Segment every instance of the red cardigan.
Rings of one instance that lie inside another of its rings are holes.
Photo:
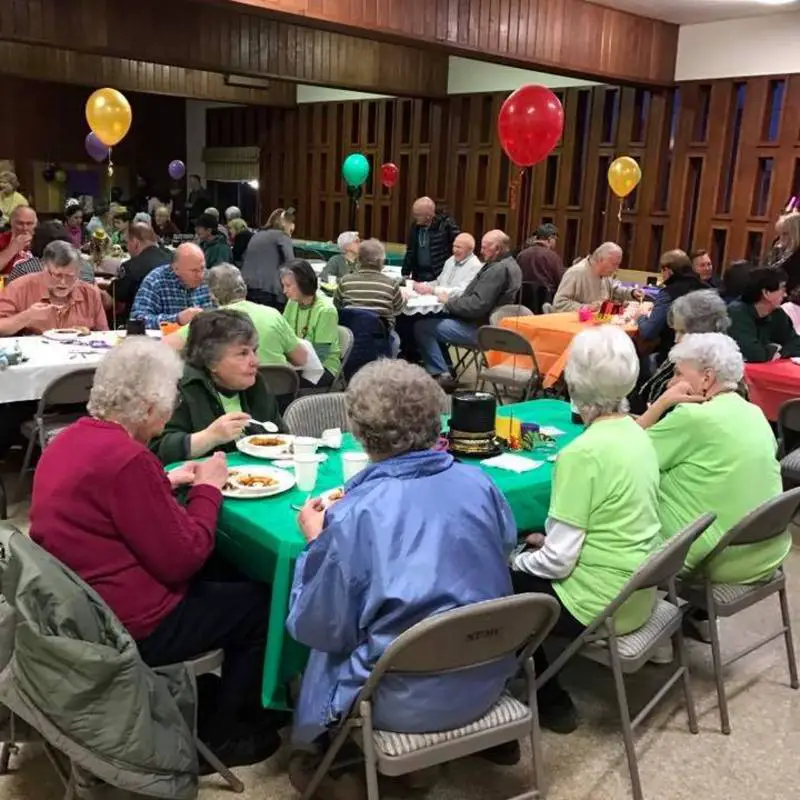
[[[191,488],[185,508],[174,499],[169,482],[158,459],[119,425],[85,417],[60,433],[44,451],[35,472],[31,513],[31,538],[85,580],[108,604],[136,640],[146,638],[184,597],[189,580],[197,573],[213,550],[221,493],[208,485]]]

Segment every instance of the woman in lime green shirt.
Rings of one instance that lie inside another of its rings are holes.
[[[318,279],[314,270],[308,261],[301,259],[294,259],[288,263],[281,273],[282,287],[288,301],[283,313],[285,319],[297,337],[312,343],[326,371],[316,387],[330,386],[341,370],[342,365],[338,329],[338,312],[331,301],[318,291]],[[309,387],[313,384],[305,383]]]

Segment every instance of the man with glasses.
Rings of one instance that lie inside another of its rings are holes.
[[[42,271],[25,275],[17,279],[0,293],[0,337],[27,334],[40,334],[47,330],[58,328],[84,328],[88,330],[108,330],[108,322],[103,306],[101,292],[95,285],[79,280],[81,265],[80,253],[72,244],[61,241],[52,241],[44,250],[42,258],[44,267]]]

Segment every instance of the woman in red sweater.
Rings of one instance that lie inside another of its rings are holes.
[[[86,416],[59,434],[43,453],[35,473],[31,514],[31,538],[73,570],[102,597],[136,639],[143,660],[152,667],[179,662],[221,647],[226,652],[222,680],[200,688],[214,689],[214,703],[201,696],[199,722],[201,739],[229,766],[263,760],[278,748],[280,741],[261,709],[260,696],[269,602],[268,586],[243,580],[214,581],[199,574],[214,550],[216,524],[228,468],[222,452],[201,463],[189,463],[167,474],[146,445],[151,438],[160,433],[173,412],[182,365],[178,356],[163,343],[144,337],[132,337],[104,357],[96,372]],[[189,486],[186,504],[181,506],[172,494],[178,486]]]

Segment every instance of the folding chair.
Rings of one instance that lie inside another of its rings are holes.
[[[499,326],[500,322],[507,318],[534,316],[534,312],[524,305],[514,304],[510,304],[497,307],[490,315],[490,325],[495,326]]]
[[[541,386],[541,375],[535,353],[530,342],[518,333],[505,328],[490,326],[482,326],[477,333],[482,363],[478,372],[479,389],[483,389],[486,382],[490,383],[496,396],[500,399],[502,395],[499,387],[516,392],[521,392],[523,402],[536,395]],[[504,364],[491,367],[486,354],[493,351],[514,356],[511,366]],[[516,356],[523,356],[532,359],[532,368],[528,368],[516,366]]]
[[[298,398],[289,406],[284,414],[284,421],[292,434],[300,436],[320,437],[324,430],[338,427],[344,432],[349,430],[349,420],[346,409],[345,396],[343,392],[318,394]]]
[[[716,546],[691,573],[681,578],[678,586],[679,594],[693,606],[708,612],[713,666],[719,705],[721,729],[727,736],[731,731],[730,720],[724,681],[724,668],[730,665],[781,636],[784,637],[791,688],[800,689],[786,587],[784,568],[780,567],[764,582],[748,584],[714,584],[710,576],[714,560],[727,548],[767,541],[786,532],[788,526],[800,507],[800,488],[794,488],[765,503],[749,514],[722,537]],[[722,660],[717,620],[732,616],[774,594],[778,595],[782,621],[780,629],[763,637],[726,660]]]
[[[678,681],[682,681],[690,732],[699,733],[682,631],[683,618],[687,605],[678,601],[676,590],[676,580],[692,544],[714,522],[715,514],[705,514],[689,525],[650,556],[634,574],[616,597],[577,639],[572,641],[537,680],[537,687],[541,687],[560,670],[573,655],[577,654],[610,667],[614,676],[615,689],[634,800],[642,800],[643,796],[633,735],[634,731]],[[668,640],[674,642],[673,672],[635,718],[631,720],[623,675],[638,672],[650,659],[657,648]],[[640,628],[623,636],[616,633],[613,616],[636,591],[662,586],[668,586],[666,598],[657,600],[649,620]]]
[[[95,374],[95,367],[77,369],[51,381],[45,389],[39,402],[33,419],[24,422],[20,429],[23,435],[28,439],[28,443],[19,475],[16,496],[21,499],[25,475],[30,470],[34,449],[38,445],[42,452],[58,433],[82,416],[81,412],[64,414],[53,410],[57,407],[71,405],[85,405],[88,401]]]
[[[339,343],[341,358],[341,368],[339,373],[329,388],[328,392],[333,392],[342,391],[346,386],[346,374],[345,369],[353,349],[354,343],[354,334],[349,328],[339,325],[338,330]]]
[[[259,374],[271,392],[277,397],[282,398],[287,405],[296,398],[299,388],[299,375],[297,370],[290,366],[286,365],[267,365],[259,367]]]
[[[530,737],[534,776],[532,789],[514,800],[533,800],[543,796],[541,736],[539,726],[532,655],[558,619],[559,607],[554,598],[537,594],[524,594],[474,604],[437,615],[421,621],[395,639],[378,661],[349,713],[332,734],[333,741],[301,799],[310,800],[322,780],[334,764],[334,759],[348,738],[353,738],[364,754],[368,800],[379,800],[378,773],[390,776],[402,775],[466,756],[526,736]],[[458,729],[420,734],[396,733],[374,729],[372,719],[372,700],[383,677],[392,673],[424,675],[455,672],[498,661],[517,653],[528,683],[528,707],[506,693],[482,718]]]
[[[782,404],[779,410],[777,425],[778,431],[779,453],[782,474],[785,490],[800,485],[800,397],[786,401]]]

